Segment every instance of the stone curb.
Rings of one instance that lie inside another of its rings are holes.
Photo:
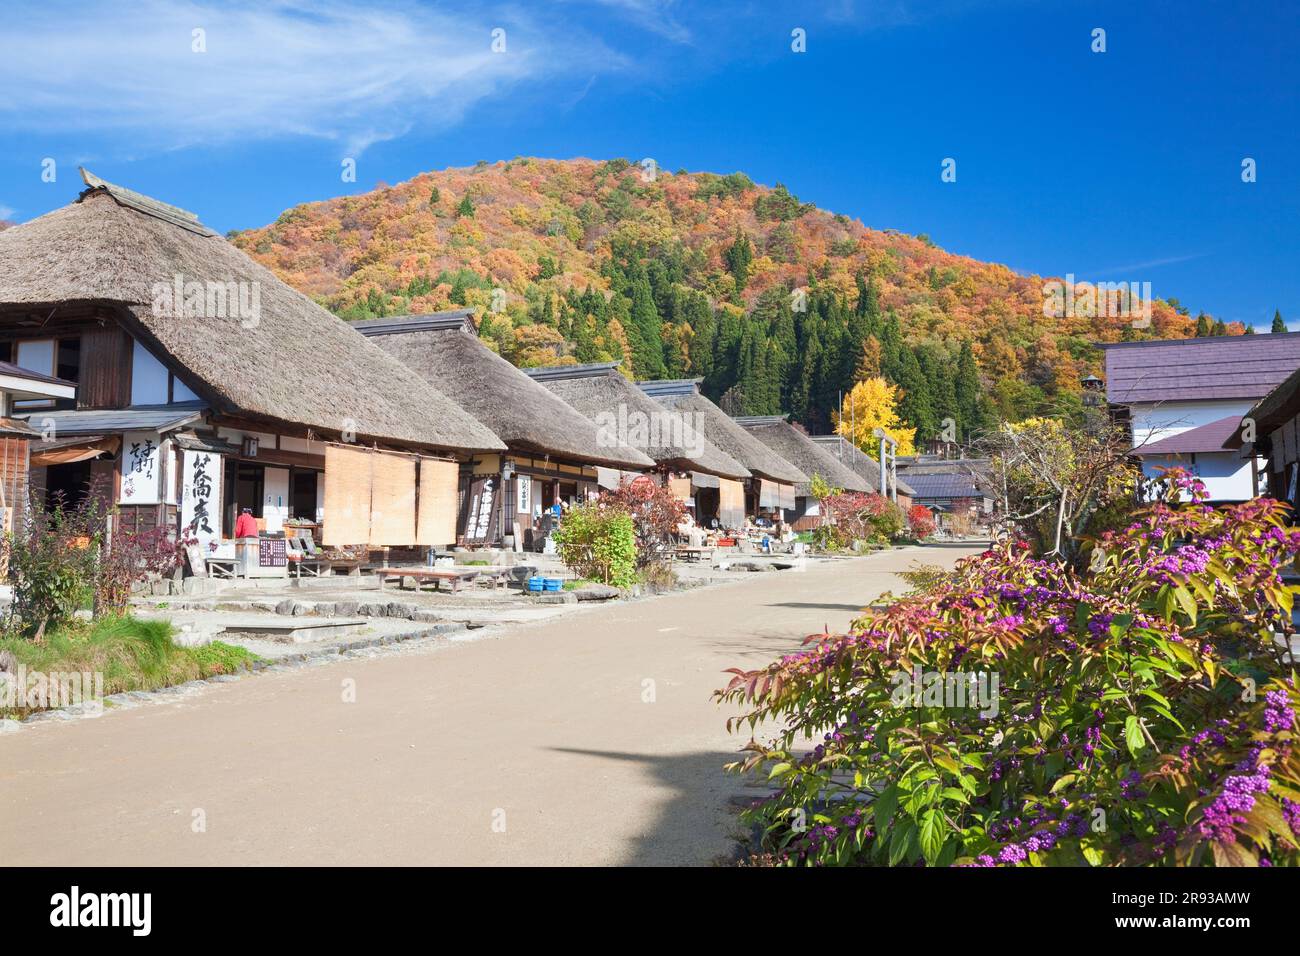
[[[104,697],[104,704],[120,705],[129,703],[158,701],[209,685],[239,681],[252,674],[266,671],[287,670],[314,660],[342,656],[380,646],[390,645],[427,637],[436,637],[469,630],[465,624],[442,623],[414,631],[370,637],[303,651],[275,658],[255,661],[245,670],[235,674],[224,674],[144,691],[138,690],[120,692]],[[25,725],[57,720],[89,719],[103,715],[105,710],[90,703],[70,707],[36,712],[19,721],[15,719],[8,721],[19,729]]]

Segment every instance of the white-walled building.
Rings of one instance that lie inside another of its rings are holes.
[[[1260,492],[1255,472],[1258,461],[1223,446],[1251,406],[1300,367],[1300,332],[1105,344],[1106,389],[1109,403],[1129,425],[1136,455],[1141,459],[1144,474],[1154,478],[1162,468],[1181,467],[1201,477],[1213,501],[1245,500]]]

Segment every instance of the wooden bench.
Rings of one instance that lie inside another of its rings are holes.
[[[677,547],[675,553],[677,558],[689,562],[696,562],[704,560],[711,560],[714,553],[714,548],[705,546],[697,546],[685,545]]]
[[[234,579],[237,575],[238,563],[236,559],[215,558],[209,557],[203,560],[209,577],[223,579]]]
[[[442,581],[450,583],[452,593],[458,593],[461,583],[471,583],[482,577],[499,586],[504,583],[509,569],[485,567],[457,569],[448,568],[426,569],[394,569],[384,568],[376,569],[375,573],[379,578],[381,591],[390,579],[398,580],[399,588],[403,579],[415,580],[417,591],[426,583],[432,582],[438,592],[442,590]]]

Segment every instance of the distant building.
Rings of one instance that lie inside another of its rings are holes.
[[[646,394],[619,371],[619,362],[523,369],[525,373],[597,425],[605,440],[614,438],[649,457],[675,496],[692,503],[697,522],[710,525],[715,518],[721,528],[743,528],[745,523],[745,481],[753,476],[747,468],[715,444],[682,415]],[[623,473],[606,468],[599,480],[602,487],[617,487]]]
[[[882,489],[881,470],[878,462],[842,435],[820,435],[811,437],[813,441],[836,456],[839,461],[857,473],[869,486],[873,491],[884,494],[888,490],[888,497],[895,498],[900,506],[906,509],[913,504],[914,491],[907,482],[898,477],[896,473],[885,482],[885,489]]]
[[[943,516],[954,514],[963,509],[969,510],[971,519],[979,523],[993,512],[994,500],[986,477],[988,460],[972,458],[949,458],[938,455],[919,455],[899,458],[897,466],[901,485],[904,480],[912,490],[913,502],[929,508],[938,514],[941,525],[945,523]]]
[[[749,470],[751,477],[744,481],[746,516],[757,516],[779,509],[789,511],[795,507],[795,485],[808,482],[808,477],[741,426],[699,391],[700,379],[643,381],[639,386],[648,395],[668,408],[690,419],[708,440]],[[702,514],[700,503],[706,505],[716,493],[718,481],[695,471],[692,475],[692,492],[697,504],[697,514]]]
[[[1250,408],[1300,367],[1300,332],[1263,335],[1216,337],[1104,344],[1107,396],[1113,414],[1128,427],[1136,454],[1147,477],[1155,477],[1162,468],[1181,467],[1199,476],[1214,501],[1246,500],[1261,491],[1255,459],[1223,446]]]
[[[874,490],[866,479],[847,464],[841,462],[835,451],[817,443],[804,432],[790,423],[785,415],[736,417],[735,421],[770,449],[810,478],[794,486],[794,507],[784,509],[784,518],[796,530],[809,530],[823,523],[819,502],[812,494],[812,477],[820,477],[830,485],[848,492],[868,493]]]

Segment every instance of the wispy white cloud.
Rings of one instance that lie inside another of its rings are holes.
[[[25,131],[112,134],[134,152],[289,136],[316,137],[339,142],[343,155],[356,155],[370,144],[402,135],[413,128],[436,129],[456,124],[478,102],[519,86],[574,76],[581,83],[595,73],[626,68],[625,58],[569,26],[535,18],[519,7],[430,8],[391,0],[257,3],[244,0],[146,0],[128,5],[94,1],[38,4],[6,12],[6,51],[0,65],[0,123]],[[493,29],[504,28],[505,52],[493,52]]]
[[[0,205],[0,220],[5,220],[7,221],[12,220],[16,210],[6,205]]]
[[[1100,269],[1092,270],[1093,274],[1111,274],[1157,268],[1181,263],[1205,257],[1208,253],[1196,253],[1192,254],[1172,256]]]
[[[693,40],[692,31],[679,20],[675,9],[678,5],[676,0],[593,0],[597,5],[605,7],[621,14],[636,25],[641,28],[677,43],[687,44]]]

